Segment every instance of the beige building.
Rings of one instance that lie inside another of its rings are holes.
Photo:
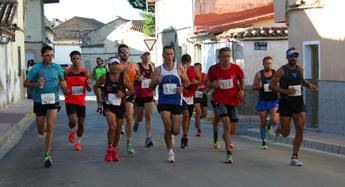
[[[305,99],[308,109],[308,126],[318,128],[323,131],[345,135],[345,117],[343,112],[343,108],[345,88],[345,75],[343,72],[345,68],[344,58],[345,44],[345,30],[344,21],[345,13],[344,9],[345,1],[341,0],[275,0],[275,17],[277,22],[283,22],[287,23],[289,31],[289,47],[294,46],[300,53],[299,61],[304,67],[304,72],[305,78],[318,85],[319,89],[318,94],[312,94],[308,91],[305,92]]]

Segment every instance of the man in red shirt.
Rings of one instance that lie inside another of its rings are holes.
[[[208,73],[207,78],[207,84],[210,89],[212,88],[214,89],[213,100],[215,103],[217,111],[219,115],[220,119],[224,126],[224,132],[223,136],[225,143],[227,153],[226,158],[226,163],[233,163],[232,156],[231,135],[235,134],[236,128],[236,124],[238,121],[238,112],[237,107],[241,102],[244,96],[244,74],[239,66],[230,62],[231,56],[231,51],[229,47],[224,47],[219,50],[218,57],[219,63],[215,65]]]
[[[181,59],[182,63],[183,68],[184,67],[188,77],[190,84],[188,87],[183,89],[183,114],[182,123],[183,135],[181,139],[181,148],[184,148],[189,146],[188,133],[189,133],[190,125],[190,119],[192,115],[194,107],[194,96],[199,84],[200,80],[200,72],[195,69],[194,66],[191,66],[191,56],[188,54],[184,54]]]
[[[68,94],[65,99],[66,108],[66,112],[68,116],[69,126],[71,130],[68,138],[70,143],[74,143],[75,142],[75,149],[79,151],[81,150],[81,146],[80,142],[83,134],[84,129],[85,113],[85,108],[86,104],[85,97],[86,90],[90,92],[92,88],[90,80],[90,74],[85,68],[81,66],[81,55],[79,51],[72,51],[70,54],[71,61],[73,65],[69,68],[66,69],[65,74],[65,79],[67,84]],[[77,134],[77,138],[76,143],[75,140],[75,134]],[[75,128],[78,123],[78,129]]]

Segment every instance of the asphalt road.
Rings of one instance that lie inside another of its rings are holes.
[[[67,118],[64,109],[59,113],[55,135],[54,149],[52,154],[53,168],[43,168],[43,143],[37,136],[35,125],[31,126],[22,139],[0,162],[0,186],[105,186],[218,186],[316,186],[345,186],[345,158],[311,151],[303,150],[300,157],[304,164],[303,167],[288,166],[291,153],[291,147],[278,145],[270,145],[268,150],[259,150],[259,142],[238,137],[234,139],[235,149],[233,154],[234,164],[224,164],[225,157],[224,143],[221,150],[217,150],[212,147],[212,129],[210,123],[203,123],[203,137],[195,137],[195,127],[191,128],[190,148],[182,150],[176,147],[176,162],[172,164],[167,163],[168,154],[163,139],[163,125],[158,114],[154,113],[154,130],[153,137],[155,145],[149,149],[144,146],[145,135],[144,126],[141,126],[133,138],[136,155],[127,155],[125,148],[125,139],[123,135],[119,152],[120,162],[113,162],[109,163],[104,161],[104,155],[106,147],[106,138],[107,126],[104,117],[95,112],[95,102],[89,102],[87,113],[86,131],[82,142],[83,150],[79,152],[73,150],[73,146],[67,140],[69,130],[67,126]],[[239,130],[239,135],[243,132],[247,125],[242,125]],[[176,145],[180,144],[179,136],[176,140]]]

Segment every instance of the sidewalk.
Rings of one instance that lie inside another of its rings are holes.
[[[7,108],[0,110],[0,159],[13,147],[14,147],[20,139],[27,128],[31,125],[34,120],[34,115],[32,112],[33,105],[31,100],[26,99],[19,102]]]
[[[316,129],[309,128],[305,128],[304,135],[304,139],[302,145],[303,148],[325,152],[333,154],[345,156],[345,136],[338,135],[329,133],[320,132]],[[261,138],[259,130],[259,126],[260,122],[259,120],[259,116],[243,115],[239,115],[239,127],[241,124],[246,125],[253,125],[257,124],[257,128],[248,128],[245,133],[240,135],[242,137],[253,139],[253,138],[261,141]],[[293,140],[295,135],[295,130],[292,128],[289,136],[285,138],[281,136],[270,135],[266,138],[268,138],[268,143],[272,142],[273,143],[279,143],[288,145],[292,145]],[[206,120],[207,121],[211,122],[213,118],[212,114],[210,113]],[[290,125],[293,127],[293,124]]]

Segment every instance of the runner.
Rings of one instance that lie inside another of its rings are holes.
[[[108,61],[109,72],[101,76],[96,83],[94,87],[94,91],[96,95],[98,103],[102,103],[104,110],[104,114],[107,120],[108,126],[108,147],[105,156],[105,160],[109,162],[112,161],[119,161],[119,157],[117,151],[116,145],[120,138],[121,125],[125,112],[125,96],[133,94],[134,92],[132,85],[127,83],[130,83],[125,74],[121,69],[120,62],[116,57],[111,57]],[[104,85],[104,100],[102,94],[101,85]],[[126,93],[126,89],[128,90]]]
[[[171,163],[175,162],[175,154],[173,150],[173,142],[174,136],[178,135],[181,123],[182,103],[182,97],[183,87],[189,87],[189,81],[185,71],[182,65],[178,65],[174,60],[174,48],[170,46],[165,46],[163,49],[163,64],[155,69],[150,86],[150,90],[154,90],[158,84],[159,93],[157,109],[160,114],[165,128],[164,137],[169,157],[167,162]]]
[[[187,87],[183,89],[183,108],[182,123],[183,135],[181,138],[181,148],[184,148],[189,146],[189,142],[188,135],[190,127],[190,119],[193,113],[194,105],[194,95],[197,89],[198,89],[198,85],[200,81],[200,72],[195,69],[194,66],[191,66],[191,56],[185,53],[182,57],[181,62],[182,60],[182,65],[184,68],[190,81],[190,85]]]
[[[200,122],[201,119],[206,117],[208,108],[207,107],[208,103],[208,99],[206,86],[206,82],[207,76],[206,74],[202,72],[202,67],[200,63],[195,63],[194,66],[196,70],[200,73],[201,82],[198,86],[198,88],[194,96],[194,100],[195,118],[195,126],[197,129],[196,137],[200,137],[202,134]]]
[[[271,82],[271,80],[274,75],[276,71],[272,67],[272,61],[273,63],[272,57],[266,56],[263,60],[263,65],[264,69],[256,73],[253,84],[252,89],[259,92],[259,98],[256,106],[256,110],[258,111],[260,118],[260,133],[262,141],[262,145],[261,145],[263,149],[267,149],[266,133],[271,131],[271,124],[268,124],[267,118],[269,112],[270,116],[270,122],[275,127],[278,123],[279,117],[277,112],[278,104],[278,94],[269,89],[269,85]]]
[[[124,44],[120,44],[118,48],[118,52],[120,59],[120,65],[121,71],[123,71],[127,77],[126,78],[130,87],[134,87],[135,76],[139,74],[136,64],[128,61],[129,55],[129,47]],[[135,100],[135,96],[134,91],[132,95],[130,95],[126,96],[125,103],[125,107],[126,127],[127,144],[126,146],[128,155],[129,154],[134,154],[135,152],[133,148],[132,141],[133,121],[134,106]],[[116,142],[117,147],[119,142]],[[122,126],[122,121],[120,126]]]
[[[135,86],[135,104],[136,102],[135,115],[136,117],[134,125],[134,132],[137,132],[140,123],[143,119],[143,116],[145,112],[146,134],[145,147],[149,147],[153,146],[152,135],[152,116],[153,108],[154,104],[153,93],[149,88],[154,68],[150,62],[150,52],[146,52],[141,55],[142,62],[138,64],[139,73],[136,77]]]
[[[280,117],[280,122],[281,126],[280,133],[286,138],[290,133],[290,128],[291,118],[294,121],[296,134],[293,143],[293,153],[291,159],[290,164],[294,166],[303,166],[302,162],[298,161],[298,156],[299,150],[303,140],[303,135],[304,127],[306,119],[306,111],[303,99],[303,86],[307,87],[314,92],[319,88],[305,80],[303,74],[303,67],[297,64],[297,61],[299,54],[294,48],[291,48],[286,51],[286,56],[288,63],[279,68],[273,77],[269,88],[274,91],[280,93],[279,106],[278,110]]]
[[[244,96],[244,80],[243,82],[244,75],[241,69],[238,65],[230,63],[231,51],[229,47],[225,47],[220,49],[218,55],[219,63],[215,65],[209,72],[207,76],[208,78],[208,82],[207,84],[209,87],[214,89],[213,100],[215,102],[217,111],[222,122],[224,126],[224,132],[223,136],[225,143],[227,153],[226,154],[226,163],[233,163],[232,154],[231,140],[231,136],[235,134],[236,130],[236,124],[238,121],[238,112],[237,107],[240,103]]]
[[[86,90],[90,92],[92,88],[90,80],[90,74],[85,68],[81,66],[81,55],[79,51],[72,51],[70,54],[70,58],[72,63],[72,67],[68,68],[65,72],[64,76],[67,84],[68,94],[65,99],[66,111],[68,118],[70,131],[68,139],[70,143],[75,143],[74,145],[75,150],[80,151],[81,149],[81,139],[84,131],[85,111],[86,102],[85,100]],[[77,134],[77,138],[76,143],[75,138],[75,134]],[[78,129],[75,128],[78,123]]]
[[[94,68],[92,72],[92,74],[94,85],[99,78],[100,77],[108,71],[107,68],[107,67],[102,59],[103,58],[98,57],[96,60],[97,65]],[[103,113],[102,109],[102,105],[99,105],[96,112],[99,112],[101,114]]]
[[[31,88],[34,104],[34,112],[36,115],[36,122],[37,126],[38,134],[45,138],[45,147],[44,164],[47,168],[52,166],[51,152],[53,144],[54,134],[54,130],[56,121],[57,113],[60,109],[58,92],[60,87],[65,95],[67,94],[66,83],[64,79],[64,74],[62,68],[58,65],[52,62],[54,57],[54,53],[52,47],[48,46],[43,46],[41,50],[42,62],[35,65],[33,67],[28,73],[27,78],[24,82],[24,87]]]

